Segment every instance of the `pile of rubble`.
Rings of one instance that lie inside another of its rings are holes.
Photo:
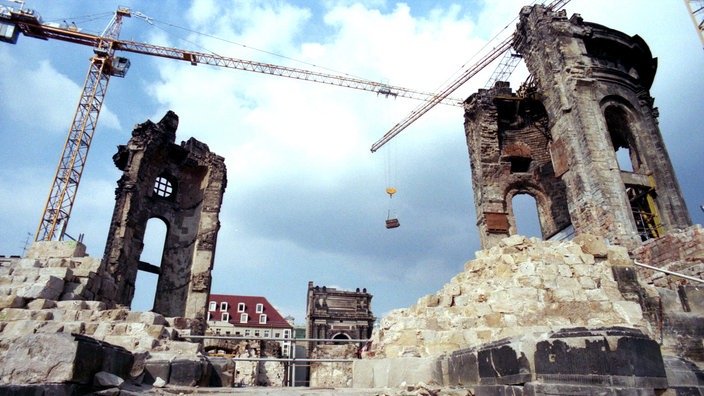
[[[602,238],[581,235],[571,242],[548,242],[516,235],[505,239],[497,247],[477,252],[475,260],[466,263],[464,272],[456,276],[436,294],[422,297],[415,306],[391,312],[382,322],[374,337],[376,357],[432,356],[528,333],[546,333],[568,327],[589,327],[624,326],[637,328],[652,336],[651,326],[644,318],[639,302],[629,301],[622,296],[612,271],[612,266],[633,266],[627,250],[618,246],[608,246]],[[651,288],[653,295],[658,293]]]
[[[112,303],[110,290],[114,290],[114,283],[106,273],[101,260],[85,256],[85,245],[73,242],[36,242],[24,258],[0,258],[0,373],[0,387],[37,384],[52,384],[79,393],[92,387],[95,381],[110,374],[132,383],[191,385],[217,382],[207,375],[213,366],[201,353],[203,345],[187,341],[188,335],[200,333],[203,325],[197,320],[182,318],[166,318],[154,312],[135,312]],[[106,301],[94,301],[99,296]]]
[[[374,332],[372,349],[364,354],[364,359],[354,362],[353,388],[382,388],[424,383],[444,389],[468,389],[476,395],[515,394],[651,394],[669,389],[672,394],[699,394],[704,391],[704,375],[697,365],[703,363],[704,316],[700,310],[687,308],[687,300],[699,305],[704,299],[704,287],[683,284],[675,291],[640,282],[634,262],[625,248],[610,245],[601,237],[580,234],[571,241],[544,241],[515,235],[502,240],[498,246],[476,253],[476,259],[467,263],[464,272],[456,276],[437,293],[423,297],[412,307],[391,312]],[[690,242],[694,249],[686,249],[686,256],[695,257],[704,245]],[[679,250],[679,243],[673,243],[670,250]],[[685,246],[691,238],[683,236]]]

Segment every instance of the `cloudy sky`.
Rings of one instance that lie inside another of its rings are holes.
[[[439,105],[378,152],[370,153],[370,146],[420,103],[405,99],[389,99],[365,92],[282,78],[132,54],[123,54],[133,63],[125,79],[112,77],[68,229],[70,235],[82,234],[91,256],[102,256],[113,207],[116,181],[121,175],[111,160],[117,145],[127,143],[133,126],[148,119],[158,121],[170,109],[181,117],[176,142],[194,137],[208,144],[212,151],[227,158],[228,185],[223,204],[212,292],[265,296],[284,314],[303,324],[307,282],[352,290],[364,287],[374,295],[372,307],[376,315],[414,304],[419,297],[436,291],[458,273],[479,248],[462,110]],[[519,11],[529,0],[408,1],[403,3],[389,0],[167,1],[30,1],[26,3],[48,21],[74,23],[87,32],[100,34],[119,3],[152,18],[151,24],[135,16],[125,21],[121,38],[325,72],[340,73],[424,91],[435,91],[479,58],[474,55],[496,34],[509,34]],[[21,37],[17,45],[0,44],[0,255],[19,255],[34,236],[93,51],[80,45]],[[566,12],[644,38],[660,62],[652,93],[660,110],[660,125],[694,223],[703,223],[702,135],[704,53],[682,0],[572,0]],[[150,309],[155,279],[141,273],[134,309]],[[144,259],[153,263],[160,244],[159,223],[151,223]],[[451,95],[462,99],[484,86],[494,65]],[[401,227],[388,231],[383,225],[390,207],[400,220]],[[534,234],[534,218],[519,219],[519,232]],[[384,190],[389,184],[398,190],[391,203]],[[511,85],[516,87],[526,76],[518,70]]]

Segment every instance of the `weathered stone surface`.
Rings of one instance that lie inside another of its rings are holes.
[[[209,369],[208,379],[209,378],[208,386],[215,387],[231,387],[234,385],[235,373],[235,364],[233,360],[228,358],[214,357],[208,357]]]
[[[26,299],[42,299],[55,300],[59,298],[62,294],[65,281],[63,279],[52,276],[40,276],[33,284],[19,288],[17,292],[17,295]]]
[[[598,258],[603,258],[607,256],[607,244],[604,238],[600,236],[587,234],[576,235],[572,242],[576,243],[581,246],[583,252]]]
[[[359,360],[353,361],[353,367],[354,375],[352,383],[352,387],[357,388],[371,388],[398,387],[407,384],[417,384],[421,383],[430,384],[443,384],[443,377],[441,364],[436,358],[400,358],[402,359]]]
[[[94,384],[99,387],[104,388],[111,388],[115,387],[119,388],[122,387],[125,381],[118,376],[108,372],[102,371],[96,373],[94,379]]]
[[[614,277],[611,264],[606,258],[594,262],[594,257],[583,252],[582,247],[572,242],[555,242],[532,240],[519,236],[511,236],[498,246],[476,253],[478,258],[465,264],[465,272],[456,276],[435,295],[427,296],[419,300],[417,306],[392,312],[382,320],[379,329],[375,333],[373,350],[377,357],[432,356],[524,334],[558,330],[564,327],[585,326],[624,326],[641,328],[646,332],[650,332],[650,324],[645,320],[639,302],[625,299]],[[633,267],[627,267],[634,280],[637,284]],[[566,265],[566,262],[593,264]]]
[[[145,361],[144,368],[144,372],[145,374],[143,380],[144,384],[155,384],[156,387],[157,380],[160,379],[166,383],[166,379],[170,378],[171,365],[168,360],[163,360],[153,359]]]
[[[53,308],[57,306],[56,302],[53,300],[41,299],[37,299],[33,301],[32,301],[26,305],[27,309],[34,310],[48,309]]]
[[[203,362],[199,360],[176,360],[171,363],[171,368],[168,382],[170,385],[183,386],[194,386],[200,383],[204,372]]]
[[[0,357],[0,363],[1,371],[0,382],[4,384],[34,384],[54,382],[66,382],[80,380],[74,373],[74,363],[76,358],[78,345],[72,336],[65,334],[26,334],[16,338],[8,345],[2,345],[7,349]]]
[[[27,251],[24,257],[29,259],[66,258],[82,257],[86,256],[86,246],[81,243],[74,241],[39,241],[33,243]]]
[[[113,157],[116,166],[123,172],[116,189],[116,201],[104,255],[107,270],[115,284],[101,283],[101,296],[109,295],[115,303],[127,306],[132,302],[136,277],[141,265],[140,259],[146,227],[150,218],[159,218],[167,224],[166,243],[161,261],[159,278],[153,307],[154,311],[170,317],[181,316],[204,319],[209,291],[219,223],[218,216],[227,182],[224,158],[210,151],[207,145],[191,137],[179,145],[175,143],[179,117],[170,110],[157,124],[149,120],[135,127],[128,143],[118,147],[118,151]],[[154,192],[155,185],[163,187]]]

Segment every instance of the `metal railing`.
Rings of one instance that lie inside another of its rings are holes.
[[[214,340],[237,341],[264,341],[290,343],[289,356],[277,358],[273,357],[244,357],[226,356],[234,361],[265,362],[279,362],[283,364],[285,374],[282,386],[296,386],[296,368],[305,367],[310,367],[310,363],[351,363],[360,358],[320,358],[296,357],[296,343],[303,343],[314,342],[317,344],[340,344],[344,343],[353,344],[360,344],[360,348],[368,343],[370,339],[338,339],[316,338],[297,338],[275,337],[248,336],[196,335],[183,335],[180,337],[195,340]]]

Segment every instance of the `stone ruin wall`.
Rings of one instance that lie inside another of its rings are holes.
[[[226,183],[224,160],[210,151],[206,145],[192,138],[180,145],[173,144],[179,117],[169,111],[159,123],[146,122],[135,127],[129,145],[120,147],[114,159],[116,164],[125,173],[118,183],[116,204],[104,259],[86,256],[86,246],[76,242],[35,242],[23,258],[0,258],[0,393],[13,387],[37,385],[39,390],[61,394],[81,394],[94,390],[93,378],[112,376],[113,382],[128,380],[132,383],[215,386],[227,380],[227,362],[207,359],[201,343],[188,341],[188,336],[202,334],[205,324],[203,319],[210,287],[210,277],[219,225],[218,216]],[[163,263],[159,267],[139,261],[146,222],[151,217],[159,217],[169,223]],[[133,312],[129,311],[137,271],[146,268],[160,274],[155,301],[155,312]],[[169,193],[157,197],[155,183],[157,177],[168,179],[171,184]]]

